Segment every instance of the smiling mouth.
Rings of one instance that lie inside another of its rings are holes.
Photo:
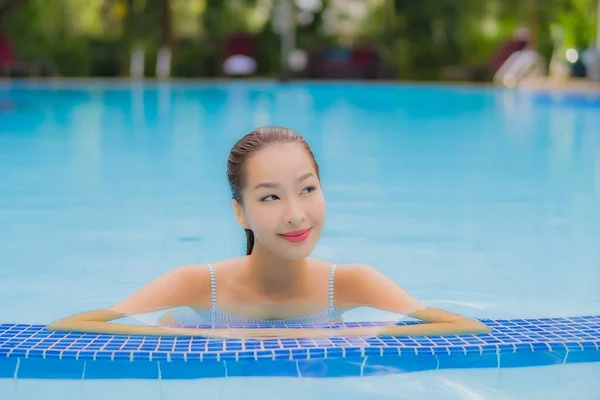
[[[281,234],[282,236],[291,237],[301,236],[302,235],[309,231],[311,229],[302,229],[304,230],[300,230]]]
[[[284,234],[279,234],[281,237],[291,242],[297,243],[306,240],[310,234],[312,228],[301,230],[290,232],[288,232]]]

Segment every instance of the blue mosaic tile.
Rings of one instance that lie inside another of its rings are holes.
[[[239,359],[239,353],[229,352],[225,353],[221,353],[219,359],[219,360],[224,361],[229,361]]]
[[[398,348],[396,347],[382,347],[384,348],[380,348],[380,353],[384,356],[394,356],[398,355]]]
[[[297,360],[298,368],[301,377],[319,378],[330,377],[345,377],[360,376],[361,374],[362,358],[357,358],[353,359],[349,358],[338,358],[336,359],[325,359],[315,360],[311,359],[301,360]]]
[[[161,379],[190,379],[213,378],[223,378],[227,376],[226,371],[225,362],[203,362],[198,360],[196,361],[184,361],[181,359],[169,362],[160,362],[159,364],[161,376]]]
[[[70,359],[50,359],[28,358],[21,359],[17,375],[17,379],[26,379],[30,378],[41,379],[82,379],[84,370],[85,361]]]
[[[255,353],[257,358],[264,358],[273,359],[273,358],[275,354],[274,350],[264,350],[260,351],[261,350],[253,352]]]
[[[14,378],[17,365],[19,359],[15,358],[10,358],[4,357],[0,355],[0,379],[10,378]]]
[[[219,353],[214,352],[212,353],[205,353],[201,354],[203,362],[204,361],[219,361],[220,359],[221,354]]]
[[[511,353],[509,352],[500,354],[500,368],[522,367],[543,366],[557,364],[563,364],[566,356],[566,351],[549,352],[546,347],[546,351],[539,351],[521,352]]]
[[[367,357],[364,362],[363,371],[363,376],[367,376],[387,374],[391,374],[413,372],[436,369],[438,365],[437,357],[433,355],[424,355],[420,356],[414,355],[405,355],[407,356],[393,357],[377,356],[371,357]]]
[[[105,360],[98,360],[94,361],[86,361],[84,379],[159,379],[159,371],[157,362],[152,362],[144,361],[136,362],[116,360],[115,361]]]
[[[296,376],[299,370],[301,376],[350,376],[405,372],[442,368],[487,368],[502,367],[513,367],[600,361],[600,316],[579,316],[581,317],[498,320],[483,320],[492,330],[489,334],[418,337],[345,337],[306,339],[210,339],[194,337],[152,337],[47,331],[42,325],[0,324],[0,378],[13,378],[19,362],[23,362],[23,369],[17,378],[35,378],[65,379],[79,375],[81,365],[86,364],[84,379],[122,378],[167,379],[175,378],[226,377],[229,370],[233,376],[269,376],[278,374],[276,366],[281,365],[285,376]],[[327,327],[340,330],[345,327],[384,326],[390,323],[362,322],[345,324],[337,323],[304,327]]]
[[[569,351],[566,362],[571,363],[581,363],[600,362],[600,351]]]
[[[276,350],[273,359],[276,360],[288,360],[292,359],[290,350]],[[325,354],[323,349],[323,353],[320,358],[324,358]]]
[[[291,377],[299,377],[297,362],[296,360],[279,360],[275,361],[262,359],[258,360],[243,360],[239,362],[225,362],[227,377],[264,377],[268,376]]]
[[[443,354],[437,355],[437,359],[439,362],[438,369],[444,369],[469,368],[494,368],[498,367],[498,354],[488,354],[490,353],[482,355],[470,354]]]

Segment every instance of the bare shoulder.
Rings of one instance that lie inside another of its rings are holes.
[[[350,310],[358,306],[359,300],[367,282],[367,276],[371,274],[374,268],[366,264],[360,263],[345,263],[343,264],[337,264],[334,277],[334,296],[336,307],[340,309]]]
[[[189,285],[201,288],[205,285],[210,283],[210,277],[208,263],[198,264],[181,265],[174,268],[165,274],[173,279]]]
[[[398,301],[406,301],[410,300],[408,295],[389,277],[379,271],[373,266],[363,263],[349,263],[338,265],[335,272],[335,290],[334,294],[335,298],[336,306],[345,309],[350,309],[362,306],[379,306],[385,303],[390,303],[384,298],[391,297]]]
[[[210,279],[207,265],[184,265],[175,267],[161,274],[145,284],[129,296],[111,307],[111,310],[127,315],[134,315],[169,308],[204,304],[208,298],[210,302]]]
[[[191,306],[203,307],[210,303],[211,299],[211,278],[209,266],[213,266],[213,270],[217,270],[235,263],[235,260],[223,260],[209,263],[188,264],[177,266],[173,268],[156,279],[156,288],[162,288],[169,287],[170,291],[174,291],[173,297],[178,299],[178,303],[184,303]]]
[[[239,257],[239,258],[226,259],[212,262],[193,264],[182,265],[177,267],[173,270],[176,274],[181,274],[193,278],[210,281],[209,266],[212,266],[214,270],[225,268],[233,266],[237,266],[243,258]]]
[[[351,285],[368,277],[379,273],[375,268],[367,264],[361,263],[346,263],[344,264],[337,264],[335,273],[336,285],[339,283],[341,285],[349,284]]]
[[[206,290],[210,290],[210,276],[209,265],[217,275],[221,271],[225,271],[231,268],[235,268],[239,266],[243,260],[243,257],[238,258],[226,259],[208,263],[184,265],[180,266],[175,269],[175,273],[183,278],[188,279],[193,282],[196,289]]]
[[[235,265],[239,262],[237,259],[230,259],[207,263],[182,265],[175,268],[167,274],[171,274],[172,278],[182,283],[187,287],[191,287],[195,292],[210,293],[211,285],[211,280],[209,266],[215,271]]]

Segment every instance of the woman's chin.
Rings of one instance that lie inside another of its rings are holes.
[[[306,243],[308,244],[292,248],[282,249],[280,254],[285,258],[291,261],[301,260],[310,256],[314,248],[314,245]]]

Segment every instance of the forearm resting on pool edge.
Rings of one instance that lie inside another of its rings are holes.
[[[117,334],[132,335],[163,336],[190,336],[191,330],[183,328],[173,328],[153,326],[111,323],[110,321],[126,317],[127,315],[106,309],[102,309],[78,314],[52,322],[46,326],[47,330],[92,333],[98,333]]]
[[[238,332],[240,337],[244,337],[245,329],[197,329],[170,327],[150,326],[110,323],[110,321],[125,317],[127,315],[108,310],[97,310],[79,314],[52,322],[46,326],[48,330],[57,331],[135,335],[160,336],[217,336],[221,333],[227,332],[227,337]],[[408,325],[393,325],[385,327],[352,328],[342,329],[288,329],[284,328],[275,330],[266,327],[264,332],[271,332],[276,336],[277,332],[285,336],[304,336],[302,335],[317,336],[417,336],[430,335],[486,333],[490,331],[489,327],[479,321],[467,318],[463,318],[447,322],[433,322]]]
[[[424,336],[445,335],[468,334],[474,334],[489,333],[491,328],[479,321],[465,318],[465,319],[453,322],[441,322],[423,323],[408,325],[396,325],[382,328],[377,334],[377,336]]]

